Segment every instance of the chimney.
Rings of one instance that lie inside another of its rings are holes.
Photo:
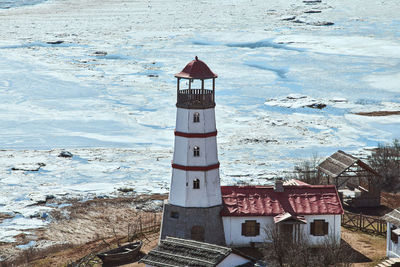
[[[284,191],[283,182],[282,178],[276,178],[275,181],[274,191],[277,192],[282,192]]]

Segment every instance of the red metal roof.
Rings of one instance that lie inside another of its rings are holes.
[[[224,207],[221,213],[222,216],[274,216],[288,212],[293,216],[302,215],[314,215],[337,214],[342,214],[343,210],[335,185],[297,185],[295,186],[284,186],[284,192],[275,192],[273,186],[221,186],[221,189]]]
[[[195,59],[188,63],[183,70],[179,73],[175,74],[175,77],[179,78],[194,79],[204,79],[217,78],[218,76],[210,70],[210,69],[203,61],[199,60],[196,55]]]

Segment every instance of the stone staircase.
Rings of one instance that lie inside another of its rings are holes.
[[[374,267],[400,267],[400,258],[389,258],[391,259],[387,259],[383,261]]]

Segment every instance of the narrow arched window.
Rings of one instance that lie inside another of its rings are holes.
[[[194,179],[193,182],[193,189],[200,189],[200,180],[198,179]]]
[[[200,156],[200,148],[197,146],[195,146],[193,150],[194,154],[194,157],[196,157]]]
[[[193,122],[196,123],[200,122],[200,114],[197,112],[196,111],[193,115]]]

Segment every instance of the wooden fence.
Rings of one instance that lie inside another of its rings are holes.
[[[341,226],[351,229],[359,230],[365,232],[373,234],[386,236],[386,229],[387,225],[385,221],[377,217],[360,214],[353,213],[345,211],[345,212],[342,216]]]
[[[142,213],[133,221],[128,226],[128,239],[142,238],[146,236],[146,234],[151,233],[155,233],[159,231],[161,226],[162,214],[160,213]]]

